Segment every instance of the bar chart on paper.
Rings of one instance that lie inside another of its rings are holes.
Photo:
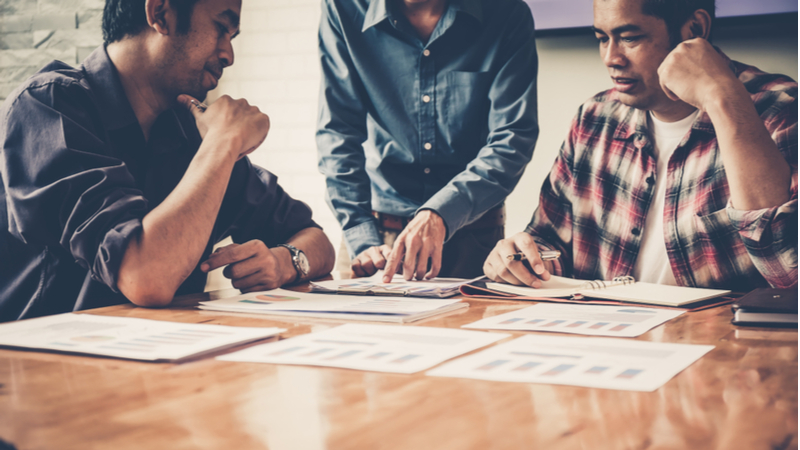
[[[412,373],[421,371],[454,357],[490,344],[509,336],[505,334],[423,327],[403,327],[380,325],[348,324],[323,331],[299,336],[271,344],[252,347],[239,352],[221,356],[220,360],[247,362],[324,366],[383,372]]]
[[[598,336],[621,337],[633,337],[638,336],[659,325],[684,313],[682,310],[621,306],[556,304],[540,303],[532,306],[500,315],[491,317],[463,326],[463,328],[529,331],[545,331]]]
[[[0,325],[0,345],[13,347],[51,350],[150,361],[174,361],[198,355],[213,350],[220,350],[231,346],[277,335],[284,330],[277,328],[263,328],[235,327],[205,324],[192,324],[123,317],[97,316],[89,314],[66,313]]]
[[[457,359],[427,372],[429,376],[467,378],[496,381],[570,385],[620,390],[643,391],[653,391],[714,348],[709,346],[658,343],[605,338],[592,338],[527,335],[509,342],[494,346],[475,354]]]

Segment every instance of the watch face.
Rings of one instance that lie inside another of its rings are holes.
[[[308,274],[310,270],[310,266],[307,258],[304,252],[299,251],[296,259],[298,267],[302,272],[304,276]]]

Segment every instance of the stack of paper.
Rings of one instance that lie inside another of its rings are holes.
[[[528,335],[514,340],[456,360],[427,372],[430,376],[467,378],[485,380],[568,385],[634,391],[654,391],[715,347],[711,346],[646,342],[607,338],[592,338]]]
[[[402,275],[396,274],[390,283],[382,283],[383,272],[381,270],[373,276],[368,278],[324,281],[309,283],[313,292],[365,295],[407,296],[418,297],[446,298],[459,294],[459,288],[463,285],[484,278],[480,277],[473,280],[454,278],[434,278],[430,280],[416,280],[406,281]]]
[[[250,293],[226,299],[202,302],[200,308],[206,310],[253,313],[286,316],[292,316],[350,320],[407,323],[463,308],[468,308],[468,304],[457,300],[438,300],[397,297],[328,295],[324,294],[304,293],[278,289],[270,291]]]
[[[503,334],[425,327],[404,327],[383,325],[347,324],[327,330],[299,336],[278,342],[251,347],[245,350],[221,356],[216,359],[231,361],[322,366],[395,373],[413,373],[424,370],[449,359],[493,343],[510,335]]]
[[[149,361],[175,361],[277,335],[286,330],[277,328],[250,328],[215,325],[178,323],[134,318],[100,316],[70,313],[13,322],[0,325],[0,346],[19,348],[77,353]]]

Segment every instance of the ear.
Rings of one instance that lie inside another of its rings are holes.
[[[681,28],[681,40],[683,41],[696,38],[708,39],[710,35],[711,23],[711,18],[708,12],[702,9],[697,9],[687,20]]]
[[[147,22],[149,27],[156,31],[158,33],[164,35],[170,35],[170,31],[174,29],[175,25],[172,19],[174,15],[169,0],[146,0],[145,5]]]

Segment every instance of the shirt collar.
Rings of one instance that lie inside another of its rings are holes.
[[[103,123],[109,130],[118,129],[138,122],[131,105],[125,93],[117,71],[109,57],[104,45],[96,49],[84,60],[83,69],[102,114]]]
[[[466,13],[472,16],[477,19],[481,23],[483,23],[483,12],[480,0],[451,0],[452,8],[457,11],[461,11]]]
[[[389,4],[392,0],[371,0],[367,11],[365,15],[364,23],[362,29],[363,32],[389,18],[391,14],[391,8]],[[481,24],[483,21],[483,11],[479,0],[450,0],[448,8],[452,8],[456,11],[461,11],[474,16]]]

